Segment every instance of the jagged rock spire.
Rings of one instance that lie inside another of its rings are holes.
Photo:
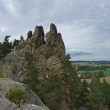
[[[36,38],[36,47],[38,47],[43,44],[45,44],[44,35],[44,31],[42,26],[36,26],[35,29],[33,36],[37,37]]]
[[[27,35],[27,39],[31,38],[32,36],[32,31],[28,31]]]
[[[50,30],[51,34],[57,34],[57,29],[55,25],[55,24],[52,23],[50,26]]]
[[[62,39],[62,37],[60,33],[57,33],[57,29],[55,25],[55,24],[52,23],[50,26],[50,30],[46,35],[46,44],[48,56],[51,56],[52,54],[56,54],[60,56],[64,56],[65,54],[65,47],[64,43]]]

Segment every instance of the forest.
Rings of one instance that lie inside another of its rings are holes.
[[[39,79],[39,75],[40,75],[38,71],[34,66],[33,60],[34,56],[30,54],[27,58],[27,63],[28,61],[27,68],[27,72],[26,79],[23,80],[22,83],[27,84],[34,92],[34,93],[38,95],[44,103],[46,105],[51,109],[49,110],[61,110],[59,109],[63,106],[64,108],[65,106],[69,109],[67,110],[78,110],[82,109],[87,110],[110,110],[110,85],[104,78],[103,81],[100,81],[101,76],[102,77],[100,72],[95,73],[91,74],[91,78],[90,76],[91,82],[86,81],[86,78],[88,77],[79,77],[79,73],[78,72],[73,65],[70,60],[71,60],[71,58],[69,54],[65,55],[65,57],[62,61],[61,63],[61,67],[62,73],[57,74],[53,72],[51,75],[43,80]],[[1,59],[4,59],[5,56],[12,51],[16,49],[18,44],[20,41],[21,40],[24,40],[22,36],[19,41],[18,39],[17,41],[16,39],[12,42],[9,41],[10,36],[6,36],[3,42],[1,43],[0,44],[0,53]],[[80,67],[79,70],[84,70],[88,71],[89,67]],[[2,72],[0,76],[3,77]],[[103,67],[104,70],[107,67]],[[15,97],[19,96],[17,95],[13,96]],[[91,69],[94,69],[92,66]]]

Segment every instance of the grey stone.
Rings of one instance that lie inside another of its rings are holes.
[[[21,106],[23,109],[24,110],[49,110],[48,107],[45,106],[37,95],[32,92],[26,85],[19,82],[16,82],[10,79],[6,78],[1,78],[0,81],[0,110],[14,110],[12,109],[18,110],[22,110],[18,107],[17,106],[17,105],[9,100],[8,98],[7,100],[6,94],[9,90],[11,88],[19,88],[23,89],[26,93],[28,98],[28,103],[25,104]]]

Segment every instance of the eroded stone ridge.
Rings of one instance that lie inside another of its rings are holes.
[[[7,55],[4,61],[3,70],[4,76],[10,78],[14,80],[22,80],[24,79],[27,72],[26,70],[27,64],[26,56],[27,54],[31,54],[34,56],[34,60],[33,63],[35,64],[35,68],[36,68],[39,70],[40,74],[40,76],[45,77],[53,72],[58,72],[60,68],[60,63],[62,59],[65,55],[65,47],[64,43],[62,39],[62,35],[61,34],[57,32],[57,28],[56,28],[55,24],[52,23],[50,26],[50,28],[49,32],[45,35],[44,31],[42,26],[36,26],[34,32],[30,31],[27,34],[27,40],[25,41],[22,40],[19,44],[16,50],[12,52]]]
[[[62,39],[62,37],[60,33],[57,33],[57,29],[55,25],[52,23],[50,26],[50,30],[46,35],[46,45],[48,53],[48,56],[50,56],[54,54],[58,54],[57,55],[62,57],[63,56],[65,55],[65,47],[64,43]]]

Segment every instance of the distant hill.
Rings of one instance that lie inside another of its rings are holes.
[[[106,64],[110,63],[110,61],[103,60],[101,61],[70,61],[73,63],[98,63],[105,64],[108,63]]]

